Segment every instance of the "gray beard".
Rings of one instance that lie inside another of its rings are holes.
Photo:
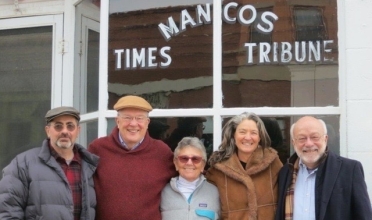
[[[67,149],[72,148],[73,144],[70,140],[68,143],[64,142],[62,143],[58,141],[56,142],[56,146],[62,149]]]

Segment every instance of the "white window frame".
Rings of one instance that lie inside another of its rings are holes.
[[[78,1],[76,4],[75,28],[74,63],[74,77],[75,83],[73,84],[79,88],[74,88],[75,92],[74,93],[79,96],[74,98],[74,106],[82,112],[86,112],[86,98],[87,80],[80,80],[87,78],[86,66],[87,66],[88,35],[88,31],[92,30],[100,33],[99,14],[100,12],[94,8],[90,7],[90,3],[86,1]],[[81,114],[81,124],[89,121],[98,120],[98,108],[97,111]],[[78,141],[83,146],[88,146],[87,139],[87,127],[82,125]]]
[[[99,33],[99,24],[98,22],[84,16],[81,16],[81,32],[76,34],[79,38],[75,39],[81,39],[80,45],[78,49],[80,54],[81,49],[81,57],[75,53],[75,55],[79,61],[75,70],[75,79],[77,80],[76,84],[80,86],[75,93],[79,94],[79,97],[75,98],[77,103],[73,105],[79,109],[80,109],[80,112],[86,112],[86,106],[87,102],[86,97],[87,87],[88,81],[83,79],[87,79],[87,72],[88,44],[88,33],[90,29]],[[83,146],[88,146],[87,137],[87,122],[84,127],[82,125],[79,137],[79,143]],[[98,111],[97,111],[81,114],[81,123],[98,119]],[[96,109],[98,110],[98,105]]]
[[[74,77],[76,89],[75,93],[80,97],[74,97],[74,106],[80,110],[80,112],[86,112],[86,98],[87,80],[81,80],[87,78],[87,71],[86,66],[87,68],[88,38],[88,31],[91,30],[95,31],[99,33],[99,22],[82,15],[77,18],[76,38],[76,42],[80,42],[75,44],[75,71],[74,69],[75,75]],[[86,114],[82,114],[82,121],[96,119],[98,118],[98,112],[93,112]]]

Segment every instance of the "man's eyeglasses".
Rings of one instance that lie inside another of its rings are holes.
[[[296,141],[296,142],[301,144],[306,143],[306,142],[309,138],[312,142],[317,142],[325,135],[314,135],[309,137],[301,136],[293,139]]]
[[[182,163],[186,163],[190,160],[191,160],[193,164],[198,164],[202,161],[202,157],[198,156],[194,156],[190,157],[183,155],[179,156],[176,158]]]
[[[60,132],[64,129],[64,125],[60,123],[55,123],[57,124],[52,125],[55,131]],[[66,124],[66,127],[68,131],[72,132],[76,129],[76,125],[71,123],[67,123],[69,124]]]
[[[120,118],[122,118],[124,122],[128,123],[132,122],[133,118],[136,122],[141,123],[142,123],[146,121],[148,117],[144,116],[135,116],[135,117],[124,115],[119,115]]]

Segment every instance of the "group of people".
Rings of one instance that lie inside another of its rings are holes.
[[[45,130],[47,137],[39,148],[32,149],[18,155],[4,169],[0,184],[0,219],[7,219],[94,220],[148,220],[219,219],[242,220],[372,220],[372,210],[361,162],[336,155],[327,148],[327,128],[323,120],[308,116],[302,117],[291,126],[290,132],[294,153],[283,167],[277,153],[271,146],[271,140],[260,117],[253,113],[243,113],[233,117],[224,125],[221,144],[208,160],[205,147],[198,137],[184,137],[177,144],[173,151],[162,141],[150,137],[148,129],[152,107],[145,99],[137,96],[126,96],[119,99],[114,108],[117,112],[116,125],[108,136],[96,139],[86,149],[76,142],[80,129],[80,113],[72,107],[59,107],[49,110],[45,116],[46,123]],[[208,171],[204,174],[205,165],[209,165]]]

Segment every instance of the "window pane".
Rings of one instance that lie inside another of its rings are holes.
[[[90,143],[95,139],[98,137],[98,122],[97,120],[93,120],[95,121],[91,121],[82,123],[80,123],[81,130],[80,128],[79,140],[77,142],[82,145],[82,146],[87,148]]]
[[[326,34],[324,25],[323,24],[323,20],[322,11],[320,8],[308,7],[305,8],[301,7],[295,7],[293,13],[294,11],[294,20],[296,31],[296,40],[299,41],[311,41],[322,40],[326,38],[325,34]]]
[[[86,79],[87,85],[87,101],[86,106],[87,112],[91,112],[99,110],[98,109],[98,95],[99,89],[98,85],[99,79],[99,43],[99,32],[94,31],[89,29],[88,34],[88,39],[87,62],[87,81]]]
[[[264,3],[257,1],[252,4],[242,0],[238,0],[236,7],[231,7],[231,1],[224,1],[222,9],[228,11],[224,16],[222,26],[222,77],[223,107],[307,107],[338,106],[338,83],[338,49],[337,26],[337,0],[317,2],[316,7],[307,1],[307,7],[294,6],[288,1],[281,2],[277,1],[265,1]],[[267,32],[267,36],[271,36],[271,42],[264,37],[258,38],[257,33],[260,33],[257,26],[257,21]],[[250,30],[253,39],[249,39],[249,34]],[[268,23],[273,27],[269,29]],[[236,20],[229,22],[225,20]],[[273,19],[276,15],[277,20]]]
[[[0,139],[0,170],[2,170],[10,161],[17,154],[33,147],[41,145],[42,140],[46,137],[44,129],[45,124],[44,117],[51,105],[51,83],[52,61],[52,51],[53,29],[51,25],[44,27],[39,27],[18,29],[0,30],[0,122],[0,131],[3,135]]]
[[[185,1],[162,1],[158,2],[119,0],[110,2],[109,29],[109,54],[108,81],[109,103],[108,108],[112,109],[114,103],[122,96],[129,94],[139,95],[150,101],[153,107],[162,109],[175,108],[209,108],[213,106],[212,81],[213,68],[212,63],[213,38],[211,21],[213,14],[212,5],[205,5],[213,0]],[[168,32],[169,28],[173,30]]]

